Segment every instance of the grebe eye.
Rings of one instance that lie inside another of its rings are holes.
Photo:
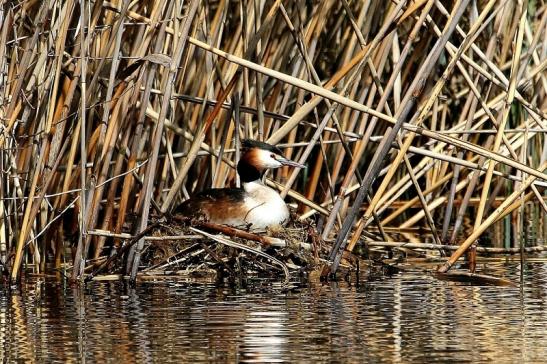
[[[276,159],[276,158],[275,154],[271,154],[270,157],[274,159]]]

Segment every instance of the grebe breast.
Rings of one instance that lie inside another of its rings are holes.
[[[245,217],[245,222],[251,225],[251,229],[263,229],[267,227],[278,225],[282,225],[288,221],[289,215],[289,211],[285,202],[277,192],[258,181],[243,184],[243,188],[245,192],[245,204],[248,211]]]

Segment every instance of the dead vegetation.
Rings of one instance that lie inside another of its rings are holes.
[[[228,268],[240,246],[227,247],[231,241],[254,249],[245,258],[262,252],[258,245],[200,229],[174,232],[165,227],[171,209],[195,190],[238,184],[234,166],[239,156],[239,140],[250,137],[279,145],[290,158],[308,166],[304,171],[285,168],[269,175],[267,182],[297,207],[298,220],[316,223],[318,234],[303,228],[301,242],[315,248],[298,263],[279,253],[247,261],[256,271],[275,264],[286,273],[287,263],[300,267],[312,262],[325,266],[323,276],[336,272],[346,253],[356,251],[403,249],[390,233],[402,233],[408,249],[428,249],[445,261],[439,270],[444,273],[498,221],[512,221],[513,248],[525,252],[521,238],[525,203],[533,200],[545,214],[547,102],[547,6],[544,1],[522,0],[306,1],[160,1],[0,1],[0,257],[2,273],[16,282],[23,268],[32,268],[35,273],[64,272],[76,281],[108,261],[107,270],[128,274],[133,281],[139,273],[175,256],[187,259],[193,267],[203,265]],[[187,241],[152,243],[159,230],[165,235],[190,235]],[[156,220],[165,225],[148,228]]]

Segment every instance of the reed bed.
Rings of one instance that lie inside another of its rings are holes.
[[[268,175],[267,183],[276,188],[296,208],[298,219],[315,223],[321,247],[316,257],[325,267],[323,275],[335,273],[350,252],[369,243],[393,249],[402,246],[390,233],[418,227],[414,234],[431,234],[432,249],[447,255],[438,271],[445,272],[497,222],[512,215],[516,238],[523,232],[524,205],[531,200],[547,211],[544,189],[547,184],[547,44],[547,6],[544,1],[476,0],[437,1],[433,0],[211,1],[122,0],[116,1],[2,1],[0,5],[0,260],[2,273],[15,283],[26,267],[37,273],[64,272],[76,281],[114,256],[124,262],[121,270],[134,280],[142,267],[142,253],[149,247],[151,228],[168,221],[170,211],[195,191],[239,183],[234,168],[239,156],[239,140],[249,137],[279,145],[288,157],[308,166],[305,170],[282,169]],[[425,248],[430,243],[414,241],[409,247]],[[211,235],[196,227],[192,234]],[[523,246],[517,238],[512,248]]]

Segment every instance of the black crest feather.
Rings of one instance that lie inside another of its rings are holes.
[[[267,143],[258,141],[256,140],[246,139],[241,142],[243,148],[246,149],[259,148],[257,149],[267,150],[275,153],[281,155],[283,154],[281,150],[277,147]]]

